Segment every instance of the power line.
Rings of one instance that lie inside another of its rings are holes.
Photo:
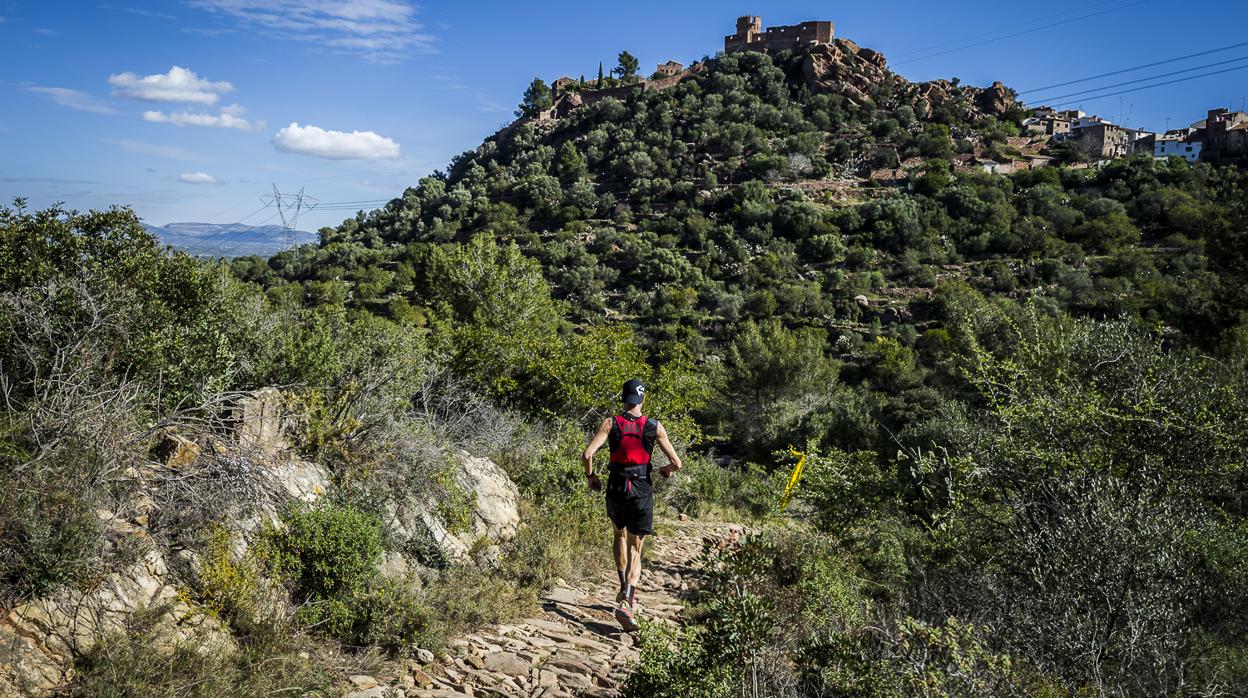
[[[1019,95],[1046,90],[1117,75],[1162,65],[1221,52],[1241,47],[1248,46],[1248,41],[1223,47],[1141,65],[1059,83],[1017,92]]]
[[[1236,67],[1220,70],[1189,77],[1177,79],[1116,92],[1096,95],[1078,100],[1063,102],[1049,106],[1058,107],[1088,101],[1126,94],[1178,83],[1187,82],[1201,78],[1242,70],[1248,68],[1248,64]]]
[[[894,63],[894,65],[900,65],[928,59],[1008,39],[1067,24],[1097,16],[1126,9],[1132,7],[1152,2],[1155,0],[1138,0],[1127,4],[1079,16],[1070,19],[1061,21],[983,41],[941,51]]]
[[[1102,5],[1119,2],[1122,0],[1102,0],[1086,6],[1034,19],[1024,22],[944,42],[913,50],[893,54],[893,58],[901,58],[912,55],[925,53],[929,51],[955,45],[966,41],[970,41],[1002,32],[1016,29],[1067,15]]]
[[[440,161],[427,161],[425,162],[412,163],[396,168],[383,170],[365,171],[307,179],[300,179],[299,183],[304,184],[311,182],[320,182],[351,178],[355,177],[403,174],[419,168],[428,167],[435,167],[447,164]]]
[[[1077,92],[1060,95],[1036,101],[1042,104],[1067,98],[1106,90],[1177,75],[1248,60],[1248,55],[1237,58],[1170,72],[1146,77],[1114,84],[1106,85]]]

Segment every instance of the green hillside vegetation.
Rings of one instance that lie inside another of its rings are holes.
[[[718,56],[676,87],[592,103],[552,122],[520,121],[378,210],[320,231],[320,244],[216,265],[161,251],[127,210],[83,215],[9,208],[0,217],[0,351],[7,401],[0,429],[1,594],[12,601],[90,578],[133,552],[105,548],[92,510],[128,486],[123,470],[150,446],[154,427],[192,407],[210,413],[216,395],[268,385],[294,386],[306,421],[299,451],[332,467],[331,513],[290,511],[288,531],[309,531],[300,541],[275,535],[253,572],[286,580],[289,593],[322,603],[323,615],[274,622],[247,584],[195,590],[254,649],[311,686],[319,669],[297,661],[299,642],[379,646],[393,653],[505,615],[551,580],[604,556],[605,518],[584,491],[575,455],[628,376],[651,383],[647,409],[665,422],[690,466],[661,492],[669,512],[757,517],[765,532],[709,559],[711,580],[685,633],[646,628],[642,659],[624,692],[643,696],[816,695],[884,696],[1047,695],[1231,695],[1248,682],[1248,469],[1248,322],[1248,172],[1139,157],[1090,168],[1055,167],[1005,176],[954,170],[955,153],[1006,154],[1023,109],[983,110],[976,89],[949,83],[938,100],[887,72],[861,101],[809,81],[803,53]],[[453,507],[456,493],[437,489],[437,461],[449,444],[466,444],[502,464],[525,492],[528,523],[493,575],[456,571],[412,598],[370,585],[371,559],[348,579],[309,580],[305,573],[340,535],[380,555],[370,507],[417,481]],[[808,469],[789,512],[774,511],[793,445],[808,454]],[[99,692],[117,661],[141,662],[123,637],[114,656],[93,655],[82,683]],[[211,673],[226,682],[248,674],[185,661],[152,683]],[[865,174],[916,157],[922,161],[899,186],[874,185]],[[430,455],[397,459],[399,444]],[[69,370],[80,382],[48,379]]]

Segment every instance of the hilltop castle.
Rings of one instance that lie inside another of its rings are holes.
[[[799,48],[811,45],[831,43],[834,36],[834,24],[830,21],[809,21],[794,25],[769,27],[763,32],[761,16],[744,16],[737,19],[736,26],[736,33],[725,37],[724,52],[729,53],[748,50],[761,51],[776,51]]]

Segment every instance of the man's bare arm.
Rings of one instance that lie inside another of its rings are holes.
[[[670,477],[672,473],[681,468],[683,464],[676,452],[669,439],[666,430],[660,422],[657,429],[657,438],[659,446],[669,461],[669,465],[665,466],[659,470],[664,477]]]
[[[611,427],[611,419],[605,419],[598,430],[587,445],[583,453],[582,461],[586,476],[592,475],[593,471],[592,459],[595,454],[606,442],[609,436]]]

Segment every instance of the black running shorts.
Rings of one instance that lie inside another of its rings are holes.
[[[617,529],[626,529],[634,535],[647,535],[653,533],[653,516],[654,506],[652,485],[645,479],[635,478],[630,481],[623,476],[612,474],[608,479],[606,490],[606,505],[607,515]]]

